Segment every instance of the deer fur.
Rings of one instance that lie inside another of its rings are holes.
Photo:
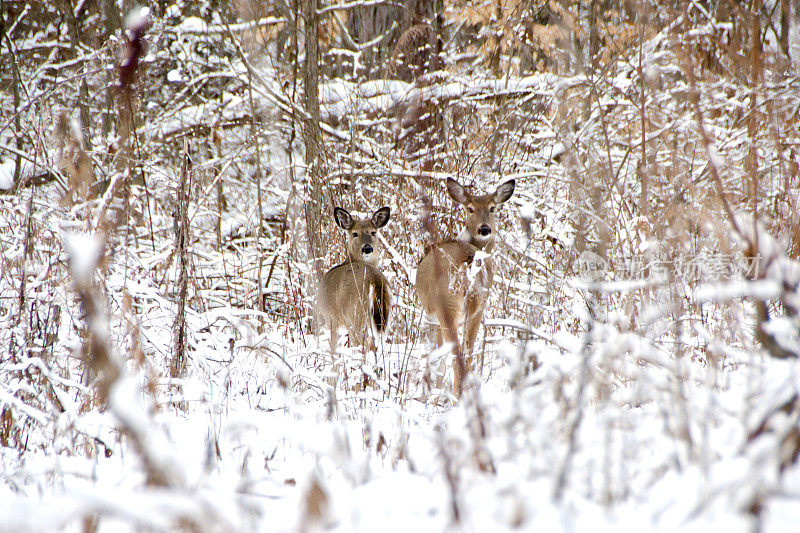
[[[447,192],[452,200],[466,209],[466,215],[464,229],[458,238],[437,243],[430,247],[418,265],[416,281],[416,289],[425,310],[438,321],[437,344],[441,345],[443,340],[451,343],[454,356],[454,376],[453,391],[456,397],[460,397],[465,376],[472,369],[472,352],[493,280],[493,262],[491,257],[496,231],[495,213],[498,206],[508,200],[514,192],[515,180],[509,180],[503,183],[491,194],[473,195],[452,178],[447,178]],[[464,323],[463,344],[459,342],[459,326]]]
[[[390,207],[384,207],[378,210],[368,219],[358,219],[342,208],[335,207],[334,218],[338,226],[347,232],[347,259],[341,264],[330,269],[321,278],[319,303],[321,312],[331,332],[331,351],[335,352],[338,342],[339,328],[343,326],[348,330],[351,345],[363,345],[369,350],[374,348],[373,328],[377,334],[385,332],[390,312],[392,296],[388,282],[377,267],[379,244],[376,232],[388,223],[390,216]]]

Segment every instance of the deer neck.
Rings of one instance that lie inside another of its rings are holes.
[[[374,256],[369,260],[354,257],[352,254],[348,254],[348,255],[344,263],[345,264],[361,262],[369,264],[373,266],[377,266],[378,259],[376,254],[370,254]]]

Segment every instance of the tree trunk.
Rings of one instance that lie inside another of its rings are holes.
[[[501,74],[500,68],[501,64],[500,60],[502,43],[502,29],[500,28],[503,12],[502,0],[496,0],[494,10],[495,8],[495,17],[496,21],[494,30],[496,34],[493,38],[494,44],[494,48],[491,52],[490,63],[490,67],[494,77],[499,78]]]
[[[21,105],[20,98],[20,87],[21,81],[16,57],[11,38],[6,33],[5,28],[6,24],[4,18],[0,18],[0,51],[6,43],[8,47],[8,56],[11,67],[12,77],[11,81],[14,109],[14,134],[18,151],[22,153],[22,141],[20,137],[22,130],[19,110]],[[18,189],[20,185],[20,180],[22,159],[19,153],[15,156],[14,169],[12,183],[12,190]]]
[[[321,267],[318,261],[321,256],[317,236],[320,224],[321,209],[323,198],[321,179],[320,151],[321,141],[320,116],[318,86],[319,79],[318,0],[306,0],[303,4],[303,15],[305,23],[305,59],[303,71],[305,98],[304,102],[306,114],[304,133],[307,188],[308,201],[305,206],[306,233],[309,258],[313,266],[312,270],[315,282],[321,277]]]
[[[361,65],[364,70],[363,75],[365,79],[374,79],[386,76],[385,68],[391,55],[394,44],[405,29],[400,23],[402,12],[399,6],[387,4],[368,6],[350,11],[347,21],[348,32],[358,44],[363,44],[373,40],[382,35],[387,36],[377,44],[364,50],[360,60]],[[398,23],[393,30],[392,25]],[[391,35],[385,35],[391,31]]]
[[[750,114],[748,122],[748,131],[749,147],[746,159],[746,171],[750,176],[751,180],[750,191],[750,198],[753,211],[755,216],[758,199],[758,168],[757,143],[756,139],[759,127],[758,98],[758,87],[762,78],[762,59],[761,22],[762,0],[753,0],[751,7],[752,26],[751,31],[751,71],[752,87],[750,107]]]
[[[790,22],[791,18],[791,8],[789,0],[781,0],[780,37],[779,37],[781,49],[787,58],[791,59],[789,44]]]
[[[589,14],[588,12],[589,36],[589,52],[588,63],[593,71],[598,67],[596,63],[599,50],[599,38],[597,26],[597,0],[590,0],[588,4]]]

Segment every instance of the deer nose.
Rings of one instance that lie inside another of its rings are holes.
[[[478,228],[478,234],[482,236],[487,236],[491,233],[491,229],[488,225],[484,224]]]
[[[365,254],[370,254],[373,252],[373,248],[372,245],[368,244],[367,244],[362,247],[362,253]]]

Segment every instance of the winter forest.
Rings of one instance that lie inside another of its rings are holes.
[[[800,2],[787,0],[157,0],[144,7],[130,0],[3,0],[0,24],[0,531],[655,531],[798,532],[800,519]]]

